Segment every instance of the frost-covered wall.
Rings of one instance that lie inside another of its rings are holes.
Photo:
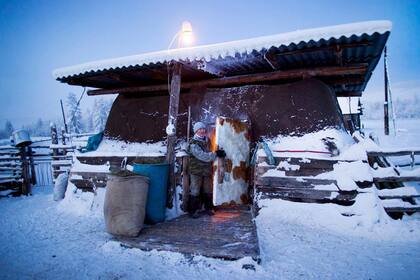
[[[200,120],[210,124],[215,124],[217,116],[222,116],[237,119],[245,119],[251,122],[251,140],[254,141],[261,137],[273,137],[279,135],[302,135],[306,133],[318,131],[328,127],[342,128],[343,124],[336,97],[330,88],[324,83],[315,79],[308,79],[294,83],[282,85],[253,85],[229,88],[193,89],[189,92],[181,92],[177,132],[179,137],[185,137],[186,133],[187,116],[188,106],[191,106],[192,122]],[[167,115],[169,104],[169,97],[167,93],[162,93],[162,95],[154,96],[133,95],[129,96],[120,95],[114,102],[106,127],[106,137],[132,142],[160,141],[166,138],[165,128],[167,124]]]

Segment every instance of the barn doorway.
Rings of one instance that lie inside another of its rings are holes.
[[[212,150],[223,149],[226,153],[226,157],[217,159],[214,165],[213,172],[213,202],[215,206],[226,205],[248,204],[249,166],[250,142],[250,125],[248,121],[241,120],[222,117],[217,117],[214,132],[212,139]]]

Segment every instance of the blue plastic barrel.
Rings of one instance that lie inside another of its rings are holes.
[[[147,199],[146,208],[146,213],[145,222],[149,224],[153,224],[165,221],[166,204],[167,194],[167,189],[169,173],[169,164],[139,164],[135,163],[133,167],[133,172],[141,175],[149,177],[150,182]]]

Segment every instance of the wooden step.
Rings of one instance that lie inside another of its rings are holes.
[[[408,182],[420,182],[420,177],[418,176],[390,176],[388,177],[374,177],[373,180],[374,183],[389,183]]]
[[[268,186],[280,188],[307,188],[311,189],[316,187],[314,186],[325,185],[329,185],[333,184],[333,185],[337,186],[337,182],[335,180],[319,179],[310,178],[288,177],[272,177],[264,176],[256,178],[255,182],[256,186]]]
[[[284,161],[286,161],[294,165],[308,166],[309,165],[313,168],[327,168],[331,167],[338,162],[337,160],[321,159],[304,158],[298,157],[283,157],[275,156],[274,158],[276,162],[276,166],[279,162]],[[265,156],[259,156],[257,160],[258,165],[259,163],[268,162],[268,158]]]
[[[342,162],[354,162],[347,160],[320,159],[298,158],[275,157],[276,161],[276,165],[270,165],[266,163],[266,157],[258,157],[258,163],[256,167],[256,175],[261,176],[270,169],[274,169],[285,172],[285,176],[315,176],[327,172],[333,171],[333,165]],[[363,162],[367,164],[366,160],[361,162]]]
[[[417,192],[416,188],[412,187],[401,187],[399,188],[378,190],[378,194],[379,198],[384,199],[396,199],[394,198],[408,199],[413,198],[420,197],[420,193]]]
[[[389,213],[407,213],[405,212],[411,213],[416,212],[420,212],[420,205],[415,205],[417,206],[403,207],[384,207],[385,211]]]
[[[343,192],[326,190],[308,189],[299,189],[293,188],[289,189],[285,188],[273,188],[261,186],[258,186],[256,192],[258,196],[258,199],[281,199],[298,202],[317,203],[335,203],[343,205],[349,205],[353,204],[355,199],[357,195],[357,191],[347,192]]]
[[[405,201],[401,199],[387,199],[385,200],[381,200],[383,206],[386,212],[391,213],[398,213],[411,212],[409,213],[415,212],[419,212],[420,210],[420,205],[410,203]]]
[[[315,176],[323,173],[328,172],[333,170],[333,168],[313,168],[302,166],[299,169],[295,170],[289,170],[286,168],[279,168],[278,166],[272,165],[258,165],[256,172],[257,172],[257,176],[261,176],[269,170],[274,169],[281,171],[284,171],[286,176]]]

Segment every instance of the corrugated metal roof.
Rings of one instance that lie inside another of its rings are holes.
[[[242,40],[188,48],[174,49],[137,55],[98,61],[57,69],[52,73],[56,79],[92,72],[129,67],[132,66],[139,66],[158,63],[164,63],[174,60],[190,61],[199,60],[204,60],[208,62],[222,59],[229,57],[234,57],[238,54],[244,56],[251,54],[255,51],[259,52],[275,47],[279,48],[294,45],[298,47],[309,43],[310,45],[323,40],[339,39],[343,37],[360,36],[364,34],[371,35],[375,33],[383,34],[391,30],[392,24],[390,21],[370,21],[311,29],[301,30],[274,35]]]
[[[222,77],[282,70],[336,65],[338,63],[344,65],[360,63],[367,64],[368,68],[365,76],[360,82],[329,83],[337,92],[344,91],[363,91],[379,59],[393,24],[388,21],[369,21],[356,23],[296,31],[268,36],[189,48],[174,49],[87,63],[55,70],[53,74],[57,80],[71,84],[102,88],[116,88],[131,85],[161,84],[166,78],[166,63],[170,61],[180,61],[191,65],[183,70],[183,81],[199,80],[217,77]],[[340,46],[340,61],[337,62],[337,46]],[[116,78],[109,73],[124,75],[124,79]],[[266,59],[269,54],[271,59]]]

